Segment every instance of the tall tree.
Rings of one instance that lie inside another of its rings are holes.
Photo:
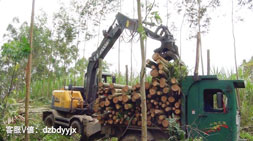
[[[194,74],[198,73],[198,69],[199,57],[201,57],[202,69],[202,74],[204,74],[204,69],[202,53],[202,49],[201,34],[206,33],[209,31],[209,27],[211,19],[210,15],[208,14],[208,10],[210,10],[216,8],[220,5],[220,1],[218,0],[211,0],[205,1],[199,0],[185,1],[183,0],[181,5],[179,3],[179,9],[180,13],[182,10],[184,13],[184,15],[183,15],[187,20],[189,24],[190,29],[190,38],[194,37],[197,39],[196,52],[196,61]],[[183,6],[184,8],[184,9],[182,8]]]
[[[144,40],[146,36],[145,33],[144,29],[142,25],[141,7],[141,3],[140,0],[137,0],[138,19],[138,31],[140,35],[140,39],[141,55],[142,64],[141,69],[140,77],[141,91],[140,89],[141,95],[141,100],[142,122],[142,141],[147,141],[147,114],[146,101],[145,84],[145,61],[146,59],[144,47]]]
[[[25,128],[26,126],[25,135],[25,140],[28,141],[29,141],[28,127],[29,123],[29,107],[30,91],[31,74],[32,60],[32,55],[31,51],[32,52],[33,44],[33,31],[34,17],[35,1],[36,0],[33,0],[32,3],[32,12],[31,17],[30,34],[30,48],[31,52],[30,52],[27,65],[26,72],[26,91],[25,108]]]
[[[236,78],[238,81],[239,77],[238,73],[237,60],[236,45],[236,40],[234,30],[234,0],[232,0],[231,3],[231,16],[232,32],[233,39],[234,55],[235,68],[236,74]],[[241,104],[239,90],[240,89],[236,89],[237,99],[237,106],[239,107],[239,111],[241,108]]]

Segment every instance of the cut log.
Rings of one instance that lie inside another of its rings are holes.
[[[171,95],[168,99],[169,102],[171,103],[175,102],[175,98],[172,96]]]
[[[179,108],[180,106],[180,102],[176,102],[174,105],[175,108]]]
[[[140,93],[138,93],[134,92],[132,98],[133,103],[134,102],[139,99],[140,99],[141,96]]]
[[[115,119],[113,124],[115,125],[119,123],[120,119],[116,119],[116,121]]]
[[[104,107],[105,105],[105,101],[100,101],[99,105],[100,107]]]
[[[162,95],[162,92],[161,91],[157,91],[157,95]]]
[[[122,88],[122,92],[125,93],[129,91],[129,89],[130,91],[129,86],[125,85],[127,86],[125,86]]]
[[[181,91],[180,90],[180,88],[177,84],[173,84],[171,87],[172,91],[177,92]]]
[[[117,96],[113,98],[113,103],[116,103],[114,104],[118,103],[119,100],[118,96]]]
[[[169,121],[166,119],[165,118],[162,122],[162,126],[165,128],[167,128],[169,125]]]
[[[176,78],[174,77],[172,78],[171,79],[171,84],[178,84],[178,82]]]
[[[164,111],[159,109],[155,109],[154,113],[157,115],[163,114],[164,112]]]
[[[164,66],[169,66],[170,62],[169,64],[169,61],[166,60],[157,53],[155,53],[154,55],[153,53],[152,59],[156,61],[159,60],[164,64],[166,65]]]
[[[169,101],[168,101],[166,101],[166,105],[168,105],[169,107],[170,103]]]
[[[167,106],[164,102],[161,106],[163,108],[165,108]]]
[[[103,87],[103,82],[99,82],[98,85],[98,87]]]
[[[146,62],[146,66],[150,67],[151,69],[151,65],[152,66],[158,67],[158,65],[153,61],[149,59],[147,59]]]
[[[105,109],[106,111],[110,111],[114,108],[110,107],[106,107]]]
[[[121,103],[122,99],[122,95],[121,95],[119,96],[118,97],[118,101],[120,101]]]
[[[154,53],[152,56],[152,59],[156,61],[157,60],[158,60],[160,55],[158,53]]]
[[[159,115],[159,120],[163,121],[166,117],[165,115]]]
[[[161,96],[161,101],[164,103],[166,103],[167,99],[167,96]]]
[[[115,120],[117,119],[117,115],[114,115],[112,119]]]
[[[111,119],[110,119],[106,122],[108,122],[108,124],[112,125],[113,124],[113,120]]]
[[[165,78],[160,78],[159,82],[160,80],[160,87],[163,88],[166,86],[168,86],[167,81]]]
[[[115,93],[122,93],[122,90],[120,89],[115,89]]]
[[[105,101],[105,106],[109,106],[110,104],[110,102],[107,98]]]
[[[167,112],[171,111],[171,107],[166,107],[165,110]]]
[[[131,99],[131,95],[124,94],[123,96],[122,94],[122,100],[125,104],[127,102]]]
[[[169,87],[165,87],[164,89],[163,87],[163,92],[164,94],[168,94],[169,92]]]
[[[122,106],[119,104],[115,104],[115,108],[118,110],[121,109]]]
[[[157,60],[158,64],[158,68],[161,70],[163,70],[167,72],[168,74],[169,70],[168,66],[167,66],[164,64],[159,60]]]
[[[156,93],[157,87],[151,87],[153,88],[149,89],[149,93],[152,95],[155,95]]]
[[[108,84],[110,83],[103,83],[103,87],[113,89],[113,88],[117,89],[121,89],[125,87],[125,85],[118,84],[112,83]],[[127,87],[130,89],[132,89],[132,87],[130,86]],[[101,85],[101,84],[100,83],[100,85]]]
[[[158,106],[159,102],[158,104],[158,101],[154,101],[154,103],[153,104]]]
[[[158,77],[159,75],[159,73],[157,69],[152,69],[152,71],[150,73],[151,76],[154,77]]]
[[[112,100],[113,96],[111,95],[109,95],[108,98],[110,100]]]
[[[155,87],[159,85],[159,84],[158,80],[153,80],[152,85]]]
[[[124,109],[127,110],[133,108],[133,105],[129,103],[128,104],[124,104]]]
[[[175,114],[179,115],[181,112],[181,110],[179,109],[175,109]]]

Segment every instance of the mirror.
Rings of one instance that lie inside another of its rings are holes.
[[[221,92],[217,92],[217,107],[219,108],[223,108],[223,94]]]
[[[116,77],[114,76],[112,76],[112,83],[116,83]]]

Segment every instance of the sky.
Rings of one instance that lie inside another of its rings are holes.
[[[231,0],[224,0],[222,5],[223,6],[209,13],[212,18],[208,34],[202,35],[202,48],[205,69],[204,71],[206,75],[206,62],[207,58],[206,55],[207,49],[210,49],[211,68],[217,68],[226,70],[234,70],[234,60],[233,41],[231,27]],[[244,9],[236,10],[235,13],[235,32],[237,52],[237,59],[238,65],[241,64],[244,59],[249,60],[253,55],[253,45],[252,40],[253,26],[253,10]],[[32,0],[0,0],[0,46],[4,43],[2,37],[6,30],[8,24],[12,22],[13,17],[18,17],[22,24],[22,21],[27,21],[30,23]],[[130,49],[131,43],[125,43],[122,38],[120,44],[116,42],[113,48],[104,59],[113,66],[109,67],[111,72],[116,72],[118,67],[118,46],[120,45],[121,56],[120,61],[120,68],[123,73],[127,64],[130,70]],[[196,39],[188,39],[189,33],[189,24],[185,21],[182,28],[182,42],[181,46],[182,52],[182,59],[192,73],[195,63]],[[102,30],[108,29],[112,22],[116,14],[115,12],[104,16],[105,20],[100,28],[100,36],[93,39],[85,43],[85,56],[89,57],[92,52],[96,50],[98,40],[102,41]],[[47,12],[49,19],[59,7],[58,0],[36,0],[35,5],[35,16],[42,9]],[[138,38],[136,38],[133,44],[133,69],[136,74],[140,73],[141,61],[140,50]],[[121,12],[129,17],[133,17],[133,13],[128,9],[133,7],[133,3],[127,0],[122,0],[122,5]],[[151,59],[151,57],[155,48],[159,47],[159,42],[149,39],[147,40],[147,58]],[[164,24],[166,23],[165,16],[166,10],[164,1],[157,1],[159,6],[155,8],[160,12]],[[181,17],[174,14],[168,20],[169,25],[172,25],[171,20],[179,28],[182,21],[182,15]],[[180,48],[180,30],[178,28],[175,30],[170,30],[176,39],[176,43]],[[83,53],[83,46],[80,47],[80,57]],[[244,21],[238,21],[239,17],[243,17]],[[172,5],[169,10],[174,10]],[[66,0],[64,2],[68,4],[69,0]],[[125,32],[123,36],[127,36]],[[137,14],[135,13],[135,19]]]

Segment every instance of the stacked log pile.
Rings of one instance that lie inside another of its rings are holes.
[[[148,59],[146,62],[146,67],[151,68],[150,74],[152,77],[152,82],[146,82],[145,85],[147,101],[147,126],[158,126],[166,129],[169,125],[169,121],[168,119],[173,117],[178,119],[178,122],[180,122],[181,107],[181,89],[179,84],[178,79],[173,76],[174,67],[172,63],[166,60],[158,54],[156,52],[152,57],[154,61]],[[101,124],[108,125],[130,125],[141,126],[141,110],[140,103],[141,99],[140,90],[140,83],[133,86],[127,86],[116,84],[99,83],[98,96],[94,106],[94,110],[98,115],[97,117]]]

